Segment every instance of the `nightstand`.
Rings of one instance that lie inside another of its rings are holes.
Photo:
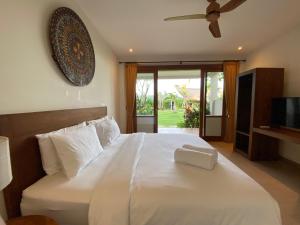
[[[50,218],[45,216],[36,215],[32,215],[30,216],[24,216],[11,219],[10,219],[5,223],[8,225],[58,225],[54,220]]]

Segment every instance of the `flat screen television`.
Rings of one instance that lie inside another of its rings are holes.
[[[294,129],[300,129],[300,97],[286,97],[284,98],[273,98],[272,101],[272,115],[271,120],[272,126],[277,127],[284,127]]]

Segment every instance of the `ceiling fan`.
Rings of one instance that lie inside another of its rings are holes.
[[[220,14],[223,13],[229,12],[240,6],[240,5],[246,1],[247,0],[231,0],[227,3],[221,7],[219,3],[216,2],[216,0],[206,0],[210,3],[206,10],[206,14],[197,14],[180,16],[165,18],[164,21],[174,21],[181,20],[202,19],[206,19],[209,23],[210,21],[209,28],[209,29],[212,34],[215,38],[220,38],[221,34],[219,25],[218,20],[220,18]]]

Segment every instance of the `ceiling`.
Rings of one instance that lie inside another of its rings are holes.
[[[119,60],[197,60],[240,59],[244,58],[252,51],[281,35],[291,30],[300,23],[300,0],[249,0],[232,12],[222,14],[219,22],[222,34],[222,39],[217,39],[213,38],[208,30],[208,23],[204,20],[181,21],[175,22],[163,22],[164,17],[198,13],[204,13],[208,3],[206,0],[76,0],[104,38],[112,48]],[[218,2],[222,5],[229,0],[219,0]],[[237,46],[244,46],[242,51],[237,51]],[[134,53],[129,53],[129,48],[133,49]]]

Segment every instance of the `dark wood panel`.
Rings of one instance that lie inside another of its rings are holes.
[[[11,219],[6,222],[7,225],[58,225],[54,220],[48,217],[39,215],[29,215],[31,216],[27,216],[19,217]]]
[[[255,111],[253,119],[253,127],[266,126],[271,125],[271,118],[272,98],[281,97],[283,93],[284,73],[284,69],[270,68],[258,68],[256,71],[255,94],[254,112]]]
[[[248,158],[252,160],[272,160],[278,158],[278,141],[274,138],[252,132],[254,127],[266,126],[270,126],[271,114],[271,108],[272,98],[277,97],[281,97],[283,92],[284,72],[284,68],[258,68],[239,74],[237,78],[237,86],[235,122],[235,136],[234,149],[238,148],[237,143],[242,144],[245,149],[241,149],[248,153]],[[247,79],[247,77],[252,79],[242,85],[242,81]],[[250,138],[243,138],[247,136]]]
[[[254,78],[253,74],[243,76],[239,77],[237,84],[237,89],[236,112],[236,129],[243,132],[248,133],[249,133],[250,129],[251,119],[251,113],[253,105],[252,101],[253,93],[253,88]]]
[[[154,127],[153,129],[154,133],[158,133],[158,70],[155,70],[154,73],[154,117],[155,115],[154,120]]]
[[[250,159],[255,160],[277,160],[279,159],[278,150],[278,146],[279,144],[278,139],[271,137],[259,134],[260,133],[253,132],[252,139],[252,144],[250,154]]]
[[[200,109],[206,109],[206,101],[205,97],[206,85],[206,72],[203,70],[201,70],[200,87]],[[205,116],[205,110],[199,110],[199,135],[201,138],[205,137],[205,129],[206,125]]]
[[[89,120],[97,119],[103,117],[107,114],[107,107],[98,107],[96,108],[92,108],[74,109],[42,112],[24,113],[18,114],[0,115],[0,136],[7,136],[10,140],[10,149],[13,179],[10,185],[4,189],[4,194],[8,217],[10,218],[15,217],[20,215],[20,203],[22,195],[22,191],[45,175],[45,174],[42,168],[40,153],[37,140],[35,137],[36,134],[44,133],[77,124]]]

